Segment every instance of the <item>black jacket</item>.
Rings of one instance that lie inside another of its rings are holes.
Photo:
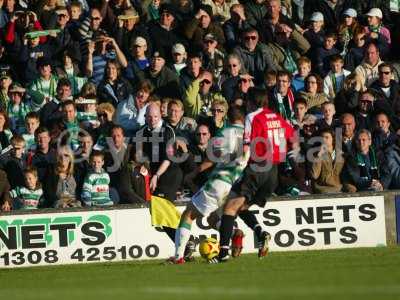
[[[131,87],[130,83],[125,79],[121,77],[116,80],[116,82],[111,85],[108,81],[104,80],[101,81],[97,89],[97,95],[99,103],[103,103],[107,102],[112,104],[115,108],[122,101],[127,99],[133,92],[132,85]]]
[[[146,184],[145,182],[145,178],[140,172],[138,167],[131,163],[124,167],[121,173],[121,179],[119,187],[119,191],[122,203],[145,204],[145,188]]]

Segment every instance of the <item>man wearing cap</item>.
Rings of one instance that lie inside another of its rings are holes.
[[[144,38],[146,42],[147,50],[151,53],[150,37],[149,36],[146,27],[140,24],[140,18],[138,12],[133,8],[128,8],[130,9],[124,10],[123,14],[118,16],[118,23],[116,31],[114,35],[115,39],[120,46],[122,51],[125,53],[129,53],[131,49],[132,44],[136,38],[140,36],[140,37]]]
[[[177,16],[175,8],[172,4],[166,4],[161,5],[160,10],[160,20],[156,23],[149,26],[149,33],[151,41],[153,48],[163,52],[166,57],[165,57],[168,61],[172,61],[171,53],[171,49],[175,43],[181,42],[176,29]]]
[[[9,95],[8,97],[9,88],[12,83],[12,79],[9,73],[9,68],[4,68],[6,69],[0,69],[0,109],[4,111],[6,110],[9,102]]]
[[[216,37],[212,33],[208,33],[204,38],[203,45],[203,67],[213,73],[214,77],[218,79],[223,70],[224,62],[224,53],[218,49],[218,42]]]
[[[151,59],[150,67],[145,70],[144,73],[145,78],[150,81],[154,88],[154,93],[161,98],[167,97],[174,98],[180,98],[179,81],[178,77],[175,72],[174,72],[165,65],[166,64],[165,55],[160,51],[155,51]]]
[[[390,15],[390,6],[392,1],[384,0],[346,0],[344,4],[343,4],[345,8],[351,8],[355,9],[362,18],[365,19],[365,15],[373,8],[379,8],[382,12],[382,16],[385,23],[390,23],[391,20]]]
[[[143,37],[139,36],[132,41],[131,49],[130,53],[131,53],[127,68],[124,70],[125,74],[124,74],[127,79],[133,81],[137,80],[141,80],[140,81],[144,79],[142,71],[143,71],[150,66],[150,60],[146,57],[146,53],[148,49],[147,46],[147,41]]]
[[[179,43],[178,43],[173,46],[171,51],[172,53],[173,59],[173,63],[171,67],[171,69],[175,71],[179,77],[182,70],[186,67],[186,63],[187,55],[186,50],[183,44]]]
[[[225,39],[223,31],[220,25],[216,22],[212,22],[213,15],[211,6],[207,5],[201,5],[197,13],[193,19],[187,23],[184,29],[185,36],[193,43],[193,47],[197,47],[202,48],[204,39],[205,36],[210,33],[214,36],[220,46],[224,45]]]
[[[25,116],[30,112],[36,109],[42,105],[42,103],[35,102],[37,98],[32,98],[31,101],[26,101],[25,96],[25,89],[18,83],[13,83],[9,90],[10,102],[8,106],[6,111],[9,118],[10,124],[10,129],[19,134],[22,134],[25,129]],[[37,99],[41,99],[39,96]]]
[[[332,0],[312,0],[310,1],[305,1],[304,6],[304,14],[306,22],[309,16],[311,16],[313,12],[321,12],[324,17],[325,30],[328,32],[335,32],[345,5],[346,3],[346,7],[355,7],[347,3],[355,0],[348,1]],[[360,1],[356,0],[358,2],[363,2],[364,0]]]

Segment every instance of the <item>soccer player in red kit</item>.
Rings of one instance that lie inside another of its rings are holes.
[[[225,205],[220,228],[220,245],[221,249],[218,258],[210,263],[225,261],[229,259],[229,244],[233,229],[234,222],[238,213],[242,214],[247,212],[248,225],[253,229],[259,242],[259,258],[264,257],[268,251],[268,243],[271,238],[270,234],[263,230],[254,215],[247,209],[253,204],[264,207],[267,200],[275,190],[278,184],[278,164],[284,161],[287,153],[287,144],[294,136],[295,131],[291,125],[282,117],[268,108],[268,96],[265,90],[259,89],[252,95],[255,99],[250,99],[250,102],[263,103],[263,106],[248,114],[246,118],[244,138],[245,147],[245,151],[251,151],[250,155],[250,159],[241,179],[232,188],[231,194]]]

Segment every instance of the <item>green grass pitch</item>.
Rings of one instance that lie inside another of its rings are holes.
[[[39,299],[44,300],[113,299],[158,299],[162,300],[173,299],[269,299],[325,299],[356,299],[369,300],[400,299],[400,247],[375,248],[277,253],[271,253],[267,258],[260,260],[254,255],[245,255],[220,265],[208,265],[199,257],[196,262],[183,265],[164,265],[159,261],[153,261],[44,267],[7,270],[0,269],[0,299]]]

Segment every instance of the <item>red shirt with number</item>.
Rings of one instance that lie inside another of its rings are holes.
[[[244,139],[245,144],[250,145],[251,156],[250,157],[250,163],[267,163],[278,164],[285,160],[287,151],[287,141],[293,137],[295,132],[292,126],[278,114],[267,108],[261,108],[246,116]]]

